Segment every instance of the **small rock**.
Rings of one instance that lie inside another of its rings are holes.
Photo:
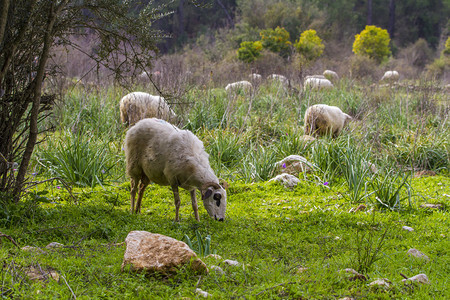
[[[428,176],[436,176],[436,173],[434,171],[428,170],[423,170],[415,172],[414,177],[416,178]]]
[[[298,274],[306,272],[308,269],[309,268],[304,267],[300,267],[298,268],[296,273]]]
[[[292,175],[285,173],[283,173],[269,180],[269,182],[272,181],[276,181],[282,184],[287,188],[294,188],[300,181],[298,178]]]
[[[20,249],[23,251],[30,252],[34,252],[38,253],[45,254],[46,252],[40,248],[31,246],[25,246]]]
[[[382,279],[378,279],[370,283],[369,286],[374,287],[378,287],[389,288],[391,283],[388,279],[384,278]]]
[[[48,249],[55,248],[59,248],[64,247],[64,245],[60,243],[56,242],[52,242],[50,243],[45,247]]]
[[[416,275],[407,279],[403,279],[402,282],[412,281],[413,282],[421,283],[425,284],[429,284],[429,280],[427,276],[424,274],[419,274],[417,275]]]
[[[419,206],[423,208],[438,209],[443,209],[443,205],[441,204],[436,204],[426,203]]]
[[[228,260],[224,260],[222,263],[229,266],[238,266],[241,264],[237,261],[232,260],[226,259]]]
[[[354,276],[347,278],[351,281],[357,280],[366,281],[367,279],[365,275],[359,273],[355,270],[351,268],[347,268],[343,270],[344,272],[353,274]]]
[[[409,231],[410,232],[414,231],[415,230],[411,227],[407,226],[403,226],[402,229],[405,230]]]
[[[46,282],[49,280],[47,279],[52,279],[58,282],[59,282],[59,275],[56,271],[49,269],[35,268],[37,267],[31,266],[25,271],[25,273],[31,281],[37,281]]]
[[[198,288],[197,288],[195,292],[197,294],[200,296],[201,296],[205,298],[210,297],[212,297],[212,295]]]
[[[416,249],[412,248],[408,250],[407,253],[408,254],[411,256],[424,259],[428,261],[430,260],[429,257],[420,251]]]
[[[355,208],[350,209],[349,213],[350,212],[354,212],[363,211],[368,207],[366,206],[367,205],[361,204]]]
[[[224,275],[225,273],[222,268],[221,268],[218,266],[212,265],[211,264],[210,269],[216,273],[216,275]]]
[[[354,300],[354,298],[349,297],[346,297],[338,299],[339,300]]]
[[[282,160],[275,163],[275,164],[277,168],[277,173],[286,173],[292,175],[297,175],[298,173],[305,172],[310,172],[317,167],[312,163],[308,161],[303,157],[299,155],[290,155],[288,156]]]

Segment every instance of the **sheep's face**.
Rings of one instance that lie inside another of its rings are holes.
[[[206,190],[202,191],[202,198],[204,206],[210,216],[214,218],[219,221],[223,221],[225,217],[226,205],[226,191],[222,187],[220,188],[208,187]]]

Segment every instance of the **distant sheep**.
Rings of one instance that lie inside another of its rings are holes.
[[[151,182],[161,185],[171,186],[174,195],[176,212],[175,220],[179,222],[180,195],[178,191],[179,187],[190,191],[191,199],[195,217],[199,221],[198,209],[195,190],[200,190],[205,208],[210,216],[220,221],[224,221],[226,208],[226,192],[223,187],[219,185],[219,181],[210,166],[208,154],[205,152],[203,144],[193,133],[187,130],[182,130],[160,119],[151,118],[141,120],[128,130],[125,139],[126,173],[131,179],[131,211],[135,213],[140,212],[142,198],[146,187]],[[135,197],[139,185],[139,193],[135,204]]]
[[[252,88],[253,88],[252,84],[248,81],[240,81],[232,83],[231,83],[226,86],[225,89],[229,94],[236,93],[240,90],[241,90],[245,93],[251,93]]]
[[[268,80],[275,80],[279,82],[284,86],[288,86],[289,84],[289,80],[285,76],[277,74],[272,74],[267,77]]]
[[[163,97],[151,95],[143,92],[134,92],[124,96],[120,101],[120,116],[122,123],[132,126],[140,120],[146,118],[157,117],[165,120],[169,122],[176,122],[177,116],[165,101]]]
[[[253,73],[249,75],[250,80],[252,81],[261,82],[262,80],[262,75],[255,73]]]
[[[325,70],[323,73],[324,77],[332,82],[337,82],[339,79],[339,77],[337,73],[333,71],[329,70]]]
[[[383,76],[380,81],[391,82],[395,82],[399,80],[399,74],[398,72],[394,70],[395,71],[386,71],[384,75]]]
[[[315,77],[307,77],[304,82],[304,88],[305,90],[310,89],[329,89],[334,87],[332,83],[328,79]]]
[[[318,104],[308,107],[305,113],[304,123],[305,129],[305,134],[309,135],[320,136],[330,134],[334,137],[338,136],[342,130],[348,123],[352,119],[349,115],[342,112],[341,109],[335,106],[330,106],[323,104]]]

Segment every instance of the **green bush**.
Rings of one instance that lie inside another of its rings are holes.
[[[261,55],[262,45],[260,41],[253,42],[245,41],[240,44],[240,47],[237,52],[239,61],[240,60],[249,63],[253,62],[256,59]]]
[[[450,37],[448,37],[445,43],[445,47],[443,51],[443,54],[448,55],[450,55]]]
[[[317,34],[315,30],[311,29],[303,32],[298,41],[294,45],[298,53],[302,55],[306,59],[310,61],[314,61],[322,55],[325,47],[322,42],[321,38]]]
[[[353,46],[353,52],[358,55],[368,56],[369,57],[376,60],[379,63],[391,55],[390,46],[389,47],[390,40],[389,33],[384,29],[371,25],[367,25],[363,31],[355,36],[355,40]]]
[[[262,47],[271,51],[280,54],[283,58],[288,56],[291,43],[289,40],[291,35],[285,29],[280,27],[276,27],[276,29],[267,29],[260,32]]]

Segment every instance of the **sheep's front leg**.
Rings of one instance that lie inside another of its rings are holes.
[[[132,178],[130,180],[131,190],[130,192],[131,196],[131,200],[130,198],[131,204],[131,213],[134,213],[135,202],[135,198],[137,190],[138,181],[137,181]]]
[[[181,202],[178,189],[178,186],[172,186],[172,192],[173,190],[175,204],[176,212],[175,221],[178,222],[179,220],[179,210]]]
[[[201,221],[199,220],[198,207],[196,197],[196,190],[194,189],[190,191],[192,206],[192,207],[194,211],[195,218],[197,221]]]
[[[147,177],[142,177],[140,181],[138,196],[138,198],[136,202],[136,206],[135,211],[136,213],[140,213],[141,211],[141,204],[145,189],[149,183],[149,181]]]

